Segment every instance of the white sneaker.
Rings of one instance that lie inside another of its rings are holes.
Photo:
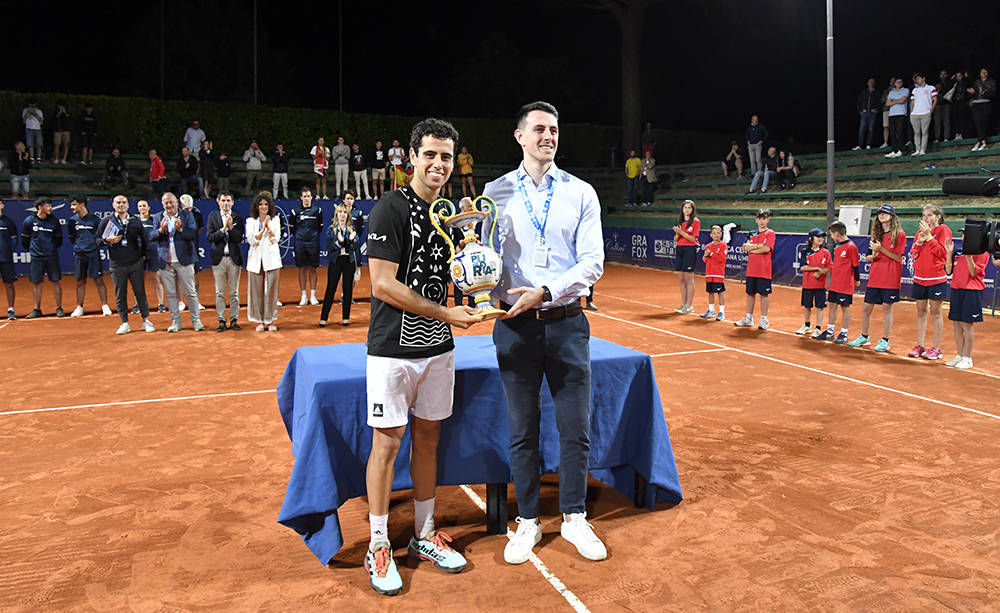
[[[797,335],[807,335],[811,333],[812,329],[811,325],[804,325],[798,329],[795,333]]]
[[[299,306],[304,306],[308,305],[308,299],[307,297],[303,295],[299,303],[298,302]]]
[[[106,304],[102,306],[102,313],[104,316],[108,316],[112,315],[112,311],[111,310],[107,304]]]
[[[541,525],[535,520],[526,520],[521,517],[517,517],[518,528],[516,533],[511,537],[504,550],[504,558],[507,563],[512,564],[520,564],[526,561],[530,558],[532,552],[532,548],[540,542],[542,535]]]
[[[954,367],[962,360],[963,356],[959,355],[956,355],[956,357],[952,359],[947,361],[944,365],[947,367]]]
[[[763,330],[768,330],[769,328],[769,322],[766,318],[761,318],[759,322],[758,329]]]
[[[130,333],[130,327],[128,323],[129,322],[125,322],[120,325],[116,333],[118,335],[122,335]]]
[[[964,357],[953,367],[960,370],[967,370],[973,368],[973,361],[971,357]]]
[[[71,317],[82,317],[84,314],[84,310],[82,306],[78,306],[71,312]]]
[[[185,303],[182,301],[178,303],[178,308],[181,312],[185,311],[186,307]]]
[[[593,531],[593,527],[586,521],[586,513],[569,514],[570,521],[563,521],[561,527],[561,536],[575,546],[580,554],[584,557],[591,560],[604,560],[607,555],[606,547]]]
[[[206,307],[198,303],[198,311],[200,312],[206,310]]]
[[[851,149],[854,151],[862,150],[860,146],[856,146]]]
[[[733,323],[736,327],[751,327],[755,324],[753,318],[749,316],[745,316],[745,317],[738,321]]]
[[[282,302],[279,300],[275,302],[277,307],[282,307],[284,306]]]
[[[895,152],[891,152],[889,153],[884,155],[885,158],[892,158],[896,157]]]
[[[321,304],[319,300],[314,297],[310,297],[309,302],[309,304],[313,306],[317,306]]]
[[[148,333],[151,332],[155,332],[156,330],[153,324],[147,319],[143,321],[142,327],[143,331]]]

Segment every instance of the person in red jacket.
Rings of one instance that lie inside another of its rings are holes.
[[[870,345],[869,332],[872,312],[876,304],[882,305],[884,320],[883,326],[884,335],[875,346],[874,351],[880,353],[888,352],[890,346],[889,341],[893,320],[893,304],[899,301],[902,272],[902,262],[906,246],[906,238],[892,204],[883,203],[876,212],[876,221],[872,225],[872,230],[868,253],[865,257],[866,262],[871,262],[862,315],[862,334],[848,344],[851,348]]]
[[[149,177],[152,186],[157,196],[162,196],[166,190],[166,186],[165,167],[162,160],[157,154],[156,149],[149,151],[149,158],[151,162]]]
[[[973,368],[972,354],[974,339],[973,323],[983,322],[982,303],[982,294],[985,287],[985,270],[990,258],[988,253],[977,255],[963,255],[955,253],[953,240],[949,238],[945,241],[946,259],[946,269],[949,273],[953,272],[951,286],[951,302],[949,310],[949,319],[953,321],[955,338],[957,349],[957,356],[944,365],[962,370]],[[994,259],[995,264],[1000,263],[1000,259]],[[952,262],[957,255],[958,261]]]
[[[813,306],[817,311],[817,323],[812,338],[818,340],[830,340],[831,336],[830,332],[823,330],[823,318],[825,309],[827,305],[827,279],[832,269],[830,253],[824,246],[826,234],[821,228],[813,228],[808,235],[806,245],[800,254],[800,270],[802,274],[802,296],[801,303],[804,309],[805,324],[795,333],[799,335],[808,335],[814,331],[811,325],[811,317]]]
[[[706,319],[713,318],[717,321],[725,321],[725,266],[727,257],[728,245],[722,241],[723,231],[720,225],[712,225],[710,234],[713,241],[705,246],[703,260],[706,264],[706,292],[710,300],[708,310],[699,316]],[[718,298],[713,301],[713,295]],[[714,306],[717,301],[718,307]]]
[[[941,344],[943,329],[942,305],[947,293],[948,284],[945,269],[945,251],[944,242],[953,237],[950,229],[943,224],[944,212],[938,205],[926,205],[923,209],[920,227],[910,251],[910,257],[913,263],[913,295],[917,308],[917,344],[907,356],[916,358],[937,359],[942,358]],[[933,324],[933,345],[925,349],[925,338],[928,310]]]

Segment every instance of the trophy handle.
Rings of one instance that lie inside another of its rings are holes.
[[[474,204],[474,208],[492,217],[493,219],[489,232],[488,247],[495,251],[494,242],[494,235],[497,222],[496,205],[492,199],[486,196],[482,195],[475,199]]]
[[[433,203],[429,209],[429,218],[436,231],[445,239],[450,251],[450,256],[448,260],[449,265],[455,257],[455,247],[453,242],[447,231],[443,229],[439,221],[439,217],[444,211],[449,213],[448,217],[455,215],[454,203],[444,198],[440,198]]]

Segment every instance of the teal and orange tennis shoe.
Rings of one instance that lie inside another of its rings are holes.
[[[467,567],[467,561],[463,556],[447,544],[453,540],[446,534],[436,530],[430,532],[424,539],[418,539],[415,534],[411,539],[408,546],[408,553],[411,557],[421,560],[433,561],[435,567],[445,572],[452,573],[460,573]]]
[[[388,596],[398,595],[402,588],[402,582],[393,559],[390,544],[383,542],[379,542],[374,545],[373,549],[368,551],[365,558],[365,568],[369,575],[369,582],[371,586],[377,593]]]

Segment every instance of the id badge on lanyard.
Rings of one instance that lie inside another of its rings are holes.
[[[533,255],[533,262],[534,266],[543,268],[547,266],[547,258],[548,248],[546,244],[544,236],[539,235],[535,241]]]
[[[533,264],[535,267],[544,268],[548,266],[548,249],[545,238],[544,232],[557,178],[553,177],[550,182],[550,184],[542,212],[542,220],[540,221],[536,218],[529,198],[523,185],[523,177],[519,174],[517,178],[518,188],[527,210],[530,219],[538,232],[537,236],[533,249]]]

